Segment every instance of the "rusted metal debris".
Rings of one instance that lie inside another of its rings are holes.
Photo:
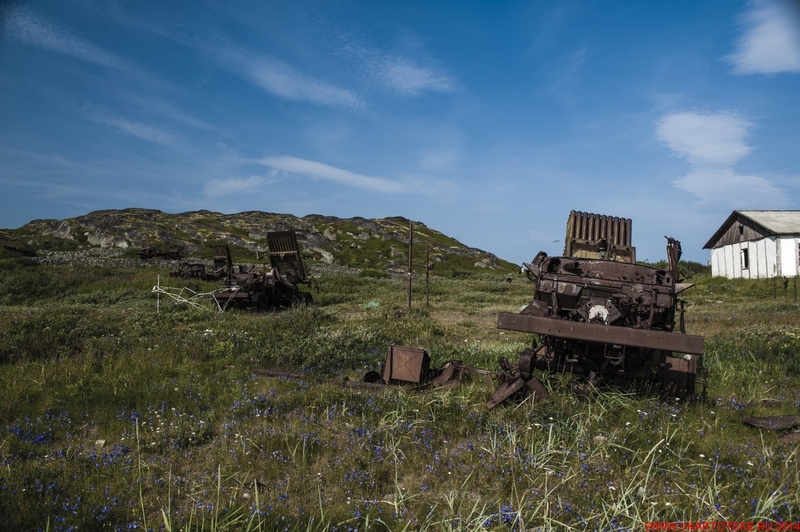
[[[668,267],[663,269],[635,264],[635,248],[631,246],[631,220],[572,211],[568,219],[564,257],[549,257],[543,252],[538,253],[532,262],[525,264],[528,277],[536,283],[533,300],[520,314],[499,313],[497,328],[537,334],[541,342],[520,356],[520,365],[526,365],[526,371],[517,371],[525,383],[529,381],[527,368],[561,372],[566,371],[601,382],[646,381],[658,383],[670,397],[691,398],[695,393],[699,356],[703,354],[704,338],[686,334],[683,325],[683,305],[678,295],[693,285],[679,282],[678,264],[681,253],[680,242],[670,237],[667,242]],[[516,393],[507,378],[490,401],[491,406]],[[680,317],[676,332],[675,315]]]
[[[791,432],[780,437],[779,440],[783,443],[795,443],[800,442],[800,432]]]
[[[214,300],[219,311],[224,311],[230,308],[241,308],[259,311],[282,307],[312,303],[311,293],[299,289],[302,284],[312,284],[311,280],[306,274],[295,232],[291,231],[271,232],[267,234],[270,262],[270,270],[264,265],[242,265],[234,266],[232,259],[230,249],[227,245],[218,245],[213,247],[213,265],[209,271],[204,264],[184,262],[177,271],[170,273],[170,277],[208,281],[223,281],[225,285],[203,295]]]
[[[487,370],[468,366],[457,360],[450,361],[440,368],[430,368],[430,356],[424,349],[393,345],[388,350],[386,359],[380,372],[372,371],[368,372],[360,382],[345,380],[344,385],[349,387],[372,388],[382,388],[403,383],[417,384],[422,387],[447,388],[461,385],[465,374],[482,375],[490,380],[491,372]]]
[[[207,273],[205,265],[201,263],[197,263],[183,262],[177,271],[172,271],[169,273],[169,277],[186,279],[209,280],[216,280],[220,277],[210,278]]]
[[[281,377],[294,378],[299,379],[305,377],[303,374],[299,373],[273,369],[263,368],[251,368],[251,371],[258,374],[270,376],[275,377]]]
[[[213,256],[212,268],[208,271],[205,264],[193,262],[185,262],[180,265],[177,271],[170,272],[170,277],[189,279],[194,279],[208,281],[216,281],[228,278],[234,271],[229,247],[225,245],[219,245],[212,248]]]
[[[176,260],[181,260],[181,248],[171,248],[168,250],[163,250],[156,247],[141,248],[138,251],[139,259],[148,261],[153,259]]]
[[[544,385],[532,374],[533,366],[531,362],[536,353],[527,349],[521,353],[518,365],[515,367],[504,358],[499,359],[501,371],[499,377],[500,384],[487,402],[487,407],[491,409],[508,399],[517,396],[523,399],[529,399],[534,403],[547,399],[548,392]]]
[[[458,386],[462,383],[465,374],[482,375],[491,383],[491,372],[484,369],[467,366],[460,361],[450,361],[440,368],[430,368],[430,359],[427,352],[423,349],[393,345],[389,347],[386,359],[380,373],[376,371],[369,371],[361,381],[351,381],[346,378],[340,383],[344,386],[351,388],[382,389],[393,387],[404,383],[409,384],[416,384],[416,389],[431,388],[440,389]],[[249,371],[268,376],[302,379],[309,376],[303,374],[284,370],[252,367]]]
[[[430,369],[430,359],[426,351],[422,349],[392,345],[389,349],[384,366],[382,374],[382,378],[384,382],[399,381],[417,383],[428,380],[428,376]]]
[[[775,431],[791,429],[799,425],[800,425],[800,415],[788,415],[784,416],[749,417],[742,419],[744,423],[754,427],[770,430],[777,430]]]
[[[267,236],[271,268],[268,272],[264,266],[260,272],[256,266],[234,268],[228,246],[214,246],[214,269],[211,275],[223,275],[225,286],[215,290],[208,295],[215,301],[220,312],[232,307],[262,311],[274,308],[312,303],[311,293],[299,290],[299,285],[311,283],[305,271],[294,231],[270,232]]]
[[[777,431],[792,430],[800,426],[800,415],[786,415],[784,416],[775,416],[753,417],[744,418],[743,422],[748,425],[758,428]],[[800,432],[788,432],[778,439],[783,443],[795,443],[800,442]]]

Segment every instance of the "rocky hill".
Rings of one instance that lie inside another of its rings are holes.
[[[266,262],[267,232],[292,229],[296,232],[304,259],[322,271],[327,266],[390,273],[406,272],[407,263],[409,220],[401,217],[377,219],[352,218],[346,219],[319,215],[297,216],[254,211],[228,215],[204,210],[171,215],[154,209],[134,209],[96,211],[82,216],[61,220],[34,220],[18,229],[0,231],[0,244],[6,252],[35,255],[40,262],[76,262],[81,257],[91,257],[95,261],[127,259],[132,262],[141,261],[140,250],[147,249],[163,254],[168,252],[179,253],[182,259],[207,259],[211,257],[211,245],[228,244],[235,262],[250,263]],[[474,271],[494,271],[502,275],[515,270],[515,266],[487,252],[469,247],[419,222],[413,222],[413,257],[415,268],[423,271],[427,244],[434,274],[444,275]]]

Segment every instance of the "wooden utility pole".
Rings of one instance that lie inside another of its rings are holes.
[[[412,294],[412,263],[413,241],[413,225],[411,221],[409,223],[408,252],[408,269],[407,274],[408,278],[407,285],[407,306],[408,310],[411,310]]]

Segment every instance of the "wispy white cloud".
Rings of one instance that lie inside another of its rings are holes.
[[[216,127],[208,122],[198,118],[192,114],[186,112],[169,100],[164,98],[157,94],[151,93],[142,94],[132,91],[124,90],[119,92],[119,98],[140,107],[146,113],[160,117],[179,124],[206,131],[215,131]]]
[[[800,72],[800,10],[789,0],[760,0],[752,2],[742,19],[743,33],[736,42],[734,52],[724,58],[733,65],[733,72],[740,74],[771,74],[785,72]]]
[[[456,91],[456,85],[453,79],[446,73],[417,65],[410,58],[387,56],[377,58],[370,66],[377,77],[388,87],[398,94],[405,96],[416,96],[424,92],[450,93]]]
[[[549,89],[552,93],[560,94],[564,87],[571,85],[575,80],[579,78],[580,72],[587,59],[588,51],[587,47],[582,48],[558,58],[556,63],[551,70],[548,77],[551,81]]]
[[[730,113],[707,113],[685,112],[663,116],[657,123],[656,130],[658,138],[664,142],[678,155],[685,158],[694,165],[732,165],[751,152],[751,148],[746,142],[747,131],[751,124],[742,118]]]
[[[691,193],[706,202],[723,202],[734,207],[755,209],[762,208],[770,209],[784,207],[790,203],[785,193],[763,177],[755,175],[745,175],[739,174],[732,168],[713,169],[701,168],[696,168],[673,182],[676,187]]]
[[[453,202],[462,189],[459,186],[448,180],[437,178],[424,174],[403,174],[401,177],[401,185],[406,192],[435,197],[446,202]]]
[[[289,100],[306,101],[318,104],[357,108],[363,107],[363,103],[354,91],[342,88],[319,79],[304,75],[300,73],[292,67],[282,62],[262,58],[252,63],[247,66],[247,74],[262,88],[275,95]]]
[[[361,109],[366,105],[356,92],[302,73],[292,66],[280,60],[244,50],[230,48],[215,53],[222,64],[230,68],[262,89],[282,99],[293,101],[303,101],[320,105],[326,105],[356,109]]]
[[[450,147],[435,150],[431,150],[424,154],[420,162],[421,169],[436,171],[446,170],[454,167],[462,158],[461,147]]]
[[[401,96],[418,96],[424,93],[451,93],[460,90],[460,85],[454,77],[444,69],[429,64],[425,66],[422,61],[407,56],[386,52],[360,42],[351,36],[342,37],[343,47],[343,54],[355,58],[369,77],[373,78],[392,92]]]
[[[244,178],[233,178],[217,180],[212,180],[206,183],[203,190],[204,194],[209,197],[214,197],[232,194],[238,194],[256,191],[269,183],[269,180],[261,176],[251,176]]]
[[[94,111],[90,111],[85,115],[92,121],[112,127],[119,131],[146,141],[158,144],[170,146],[175,144],[176,140],[174,136],[160,128],[147,124],[112,115],[104,112]]]
[[[656,136],[677,155],[687,160],[692,167],[687,174],[673,181],[673,185],[696,196],[705,202],[723,203],[737,207],[760,208],[775,208],[787,206],[788,202],[786,194],[764,177],[756,175],[744,175],[736,172],[734,165],[753,150],[746,141],[750,123],[730,112],[706,113],[684,112],[664,116],[656,124]]]
[[[290,156],[267,157],[259,161],[265,166],[290,174],[302,175],[314,178],[329,180],[344,185],[365,190],[383,193],[392,193],[407,192],[406,188],[399,182],[383,178],[367,176],[318,162]]]
[[[27,8],[21,7],[12,7],[7,15],[5,29],[9,37],[25,44],[37,47],[52,52],[71,57],[93,64],[108,68],[125,68],[129,66],[125,60],[76,36],[70,32],[43,18]]]

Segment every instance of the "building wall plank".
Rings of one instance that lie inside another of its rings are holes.
[[[727,229],[716,242],[713,247],[721,247],[738,243],[759,240],[767,236],[756,226],[754,222],[742,216],[738,216],[736,220]]]

